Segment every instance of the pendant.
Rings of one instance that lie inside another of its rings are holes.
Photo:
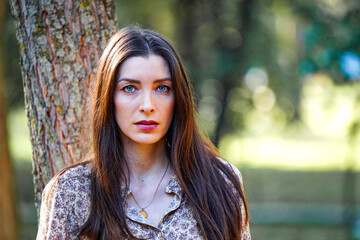
[[[144,216],[146,219],[147,217],[147,213],[143,208],[140,212],[140,214]]]

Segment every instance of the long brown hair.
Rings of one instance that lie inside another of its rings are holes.
[[[123,146],[120,135],[120,131],[115,120],[113,99],[116,81],[116,74],[119,67],[127,58],[134,56],[147,56],[154,54],[163,57],[169,66],[175,97],[175,103],[173,120],[166,135],[167,145],[167,153],[170,160],[170,164],[179,180],[192,208],[200,230],[205,239],[212,239],[231,240],[240,239],[243,231],[244,225],[248,220],[247,205],[239,178],[229,166],[220,160],[215,147],[201,134],[195,119],[195,113],[190,83],[178,55],[167,39],[155,32],[135,27],[127,27],[122,29],[111,38],[100,59],[98,67],[94,97],[92,124],[94,158],[92,162],[91,183],[91,210],[89,218],[81,228],[79,236],[87,237],[89,239],[112,239],[135,238],[127,226],[124,205],[129,184],[127,176],[129,169],[124,157]],[[240,204],[244,205],[243,213]],[[230,185],[225,178],[230,179]]]

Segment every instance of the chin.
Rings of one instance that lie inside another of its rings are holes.
[[[131,143],[143,145],[149,145],[158,143],[162,142],[166,142],[164,140],[165,134],[162,133],[164,132],[152,133],[133,133],[125,132],[121,131],[121,137],[123,141],[131,144]]]
[[[138,144],[144,145],[148,145],[155,144],[161,142],[162,142],[163,138],[164,137],[147,136],[140,136],[136,138],[130,138],[130,141],[132,141]]]

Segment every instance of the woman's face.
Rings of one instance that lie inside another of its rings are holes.
[[[168,130],[172,120],[173,112],[175,101],[174,92],[168,65],[162,57],[153,54],[148,57],[136,56],[126,59],[120,66],[117,76],[116,88],[114,93],[115,115],[117,123],[122,133],[122,137],[126,137],[132,141],[141,144],[152,144],[157,142],[163,138]]]

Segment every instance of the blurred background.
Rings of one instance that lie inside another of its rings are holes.
[[[115,1],[119,28],[131,24],[135,24],[158,31],[172,41],[183,59],[190,78],[193,83],[199,123],[201,127],[218,147],[222,156],[241,169],[251,214],[251,230],[253,239],[338,240],[360,239],[360,33],[360,0],[354,0],[262,0],[153,0]],[[6,101],[0,104],[7,108],[8,141],[16,188],[20,239],[34,239],[37,231],[36,212],[33,201],[33,191],[30,141],[25,111],[18,49],[14,25],[8,4],[4,4],[0,39],[4,85]]]

